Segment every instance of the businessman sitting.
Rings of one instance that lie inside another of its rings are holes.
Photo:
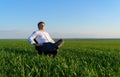
[[[54,41],[50,36],[45,30],[45,23],[43,22],[39,22],[38,25],[38,30],[33,32],[29,37],[28,40],[31,44],[35,46],[35,47],[38,52],[38,54],[43,54],[41,53],[48,55],[46,54],[52,55],[50,54],[54,55],[57,55],[58,51],[58,50],[62,45],[64,43],[63,39],[61,39],[56,42],[54,42]]]

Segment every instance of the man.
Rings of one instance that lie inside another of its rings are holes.
[[[43,22],[39,22],[38,25],[38,30],[33,32],[29,37],[28,40],[31,44],[35,46],[35,47],[38,52],[38,54],[42,54],[42,53],[46,54],[50,54],[55,55],[58,53],[58,50],[64,42],[62,39],[61,39],[56,42],[54,42],[54,41],[50,36],[45,30],[45,23]]]

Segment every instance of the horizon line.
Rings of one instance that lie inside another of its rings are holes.
[[[120,39],[120,38],[53,38],[54,39],[73,39],[77,40],[78,39],[78,40],[87,39],[85,40],[90,39]],[[25,40],[26,39],[27,41],[27,38],[0,38],[0,40]]]

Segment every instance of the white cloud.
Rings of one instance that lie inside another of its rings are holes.
[[[27,38],[29,34],[30,33],[26,31],[14,30],[0,30],[0,39],[18,39]]]
[[[50,33],[50,34],[52,38],[120,38],[120,33],[64,33],[52,32],[54,33]],[[30,31],[24,30],[0,30],[0,39],[25,39],[29,37],[32,32],[33,31],[28,30]]]
[[[120,38],[120,34],[118,33],[51,33],[52,37],[55,38]]]

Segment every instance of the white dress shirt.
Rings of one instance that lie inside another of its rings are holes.
[[[28,41],[32,44],[36,43],[34,40],[35,38],[37,42],[42,45],[43,43],[52,42],[50,43],[55,43],[53,39],[52,41],[52,39],[48,33],[44,31],[45,32],[39,30],[35,31],[28,37]]]

